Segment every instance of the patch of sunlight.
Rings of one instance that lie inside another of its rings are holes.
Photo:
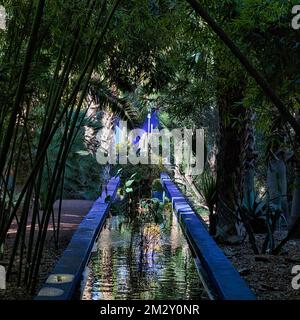
[[[55,297],[63,295],[64,291],[60,289],[49,287],[44,287],[46,288],[42,288],[38,294],[38,296],[40,296]]]
[[[54,275],[50,275],[47,280],[46,283],[52,284],[63,283],[68,283],[73,281],[74,277],[74,275],[68,274],[52,274]]]

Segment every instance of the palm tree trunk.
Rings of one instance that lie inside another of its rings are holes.
[[[238,234],[235,226],[236,220],[232,212],[235,212],[242,196],[242,191],[240,187],[242,184],[242,174],[243,168],[240,155],[243,150],[244,136],[243,132],[246,128],[233,125],[233,120],[227,119],[245,119],[245,108],[242,106],[235,107],[235,103],[240,102],[243,97],[241,89],[232,87],[223,90],[218,100],[219,108],[219,151],[217,157],[217,192],[218,198],[217,203],[218,225],[218,231],[217,235],[223,240],[229,241]],[[219,93],[221,92],[222,88],[220,88]]]
[[[251,110],[247,110],[247,113],[245,121],[245,129],[244,148],[241,157],[244,169],[243,184],[242,189],[243,187],[243,199],[247,199],[250,200],[250,197],[253,197],[255,193],[254,183],[255,171],[255,164],[257,156],[257,153],[255,149],[255,133],[253,123],[252,123],[254,116]]]

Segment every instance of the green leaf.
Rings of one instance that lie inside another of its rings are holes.
[[[105,199],[105,203],[108,203],[110,200],[111,199],[111,195],[107,195]]]
[[[125,183],[125,187],[129,187],[133,185],[132,184],[134,183],[134,180],[129,180]]]
[[[115,175],[115,177],[118,177],[122,171],[124,169],[120,168]]]
[[[81,156],[87,156],[91,154],[87,151],[85,150],[78,150],[80,151],[76,151],[76,155],[77,154]]]
[[[137,174],[138,173],[135,173],[132,175],[131,176],[129,179],[133,179]]]

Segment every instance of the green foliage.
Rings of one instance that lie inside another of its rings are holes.
[[[84,128],[81,128],[78,133],[71,147],[65,166],[64,180],[63,197],[66,199],[76,199],[95,200],[101,192],[101,183],[100,179],[102,168],[97,162],[95,157],[85,147]],[[63,132],[59,130],[54,137],[48,149],[46,167],[42,181],[42,184],[40,197],[43,205],[46,202],[49,186],[59,150]],[[33,141],[33,147],[38,141],[38,134]],[[84,124],[91,124],[91,122],[89,121]]]
[[[250,192],[247,197],[245,197],[239,209],[244,211],[245,216],[250,220],[253,220],[259,218],[265,218],[265,213],[267,205],[267,202],[265,198],[258,195],[253,192]]]
[[[209,171],[205,171],[200,177],[197,181],[197,185],[203,198],[204,198],[206,204],[209,209],[211,214],[213,213],[214,207],[217,201],[217,195],[216,180]]]
[[[141,211],[135,218],[134,222],[140,225],[144,225],[147,223],[152,223],[161,224],[164,220],[163,216],[164,208],[164,204],[162,203],[157,199],[149,199],[145,200],[141,200],[140,207],[141,207]]]
[[[155,179],[154,181],[153,179],[152,186],[152,190],[158,192],[163,192],[164,189],[161,183],[161,180],[159,179]]]

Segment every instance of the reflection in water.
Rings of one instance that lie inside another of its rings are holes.
[[[97,249],[92,255],[88,270],[87,283],[83,292],[83,299],[94,300],[135,299],[141,300],[156,299],[208,299],[198,276],[192,255],[175,216],[173,213],[164,213],[164,224],[147,223],[141,227],[130,224],[124,216],[113,216],[107,219],[106,224],[100,234],[97,245]]]

